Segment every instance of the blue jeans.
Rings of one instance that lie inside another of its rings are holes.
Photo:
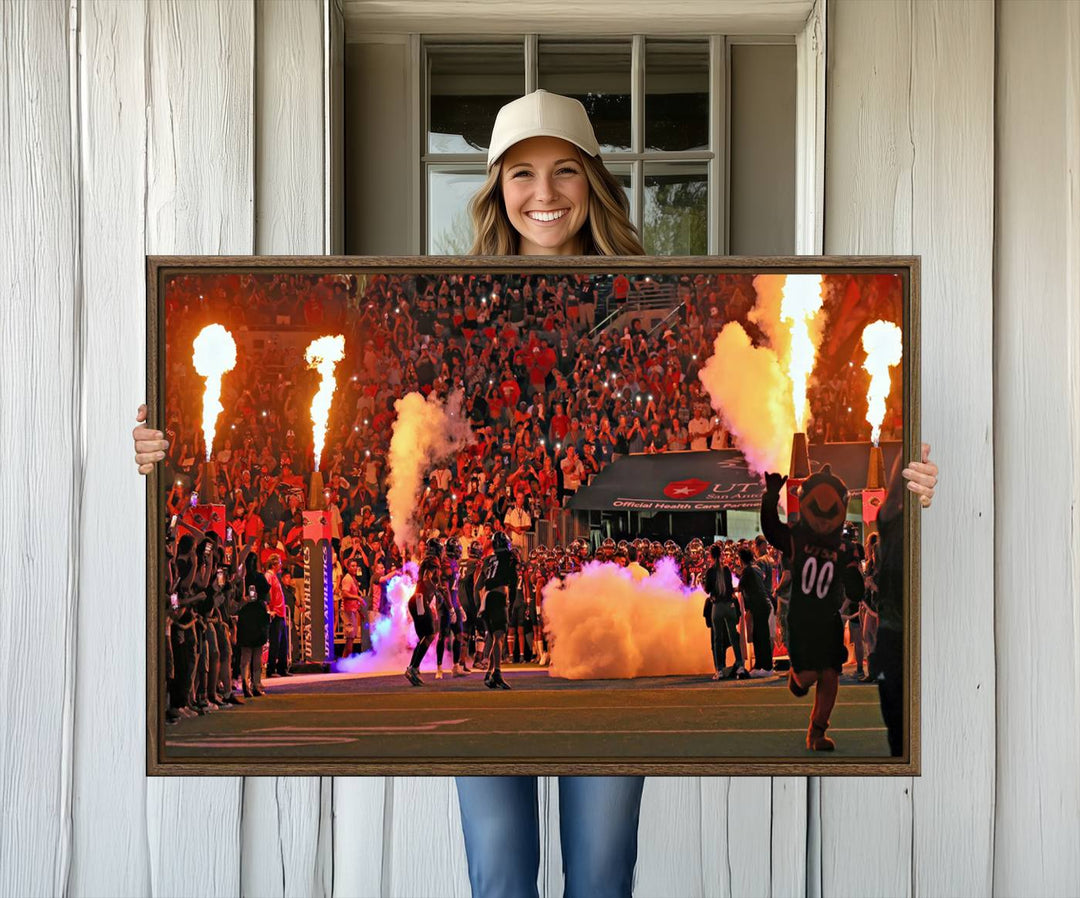
[[[267,663],[267,675],[283,674],[287,672],[289,664],[288,653],[288,626],[284,617],[275,616],[270,619],[269,634],[269,647]]]
[[[560,831],[564,878],[564,898],[630,898],[637,852],[637,832],[644,777],[564,777],[559,777]],[[539,813],[536,777],[457,777],[457,787],[473,898],[537,898],[539,865]]]

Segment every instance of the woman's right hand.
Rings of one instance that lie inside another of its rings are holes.
[[[140,474],[146,474],[150,472],[156,463],[164,459],[165,453],[169,446],[168,441],[164,439],[164,434],[143,425],[147,417],[147,405],[141,404],[137,412],[136,419],[140,424],[133,429],[135,460]]]

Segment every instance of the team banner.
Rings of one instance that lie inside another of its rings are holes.
[[[728,449],[630,455],[619,458],[595,476],[590,484],[579,489],[568,504],[574,510],[615,510],[693,512],[733,509],[753,510],[759,508],[764,489],[760,479],[749,470],[742,451]],[[852,494],[861,492],[866,483],[868,446],[864,443],[834,443],[823,445],[811,445],[809,451],[812,470],[816,471],[826,464],[846,483]],[[900,451],[900,441],[881,443],[888,470]]]

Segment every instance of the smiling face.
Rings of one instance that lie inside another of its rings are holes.
[[[572,255],[581,253],[582,243],[579,234],[588,217],[589,186],[578,149],[569,142],[554,137],[534,137],[522,141],[511,147],[502,158],[500,180],[503,199],[509,220],[520,236],[519,253],[523,255]]]

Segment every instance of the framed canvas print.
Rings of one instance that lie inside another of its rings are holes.
[[[169,439],[167,457],[148,477],[147,637],[148,771],[152,774],[903,774],[919,774],[919,508],[898,472],[919,454],[919,259],[912,257],[734,258],[148,257],[148,421]]]

